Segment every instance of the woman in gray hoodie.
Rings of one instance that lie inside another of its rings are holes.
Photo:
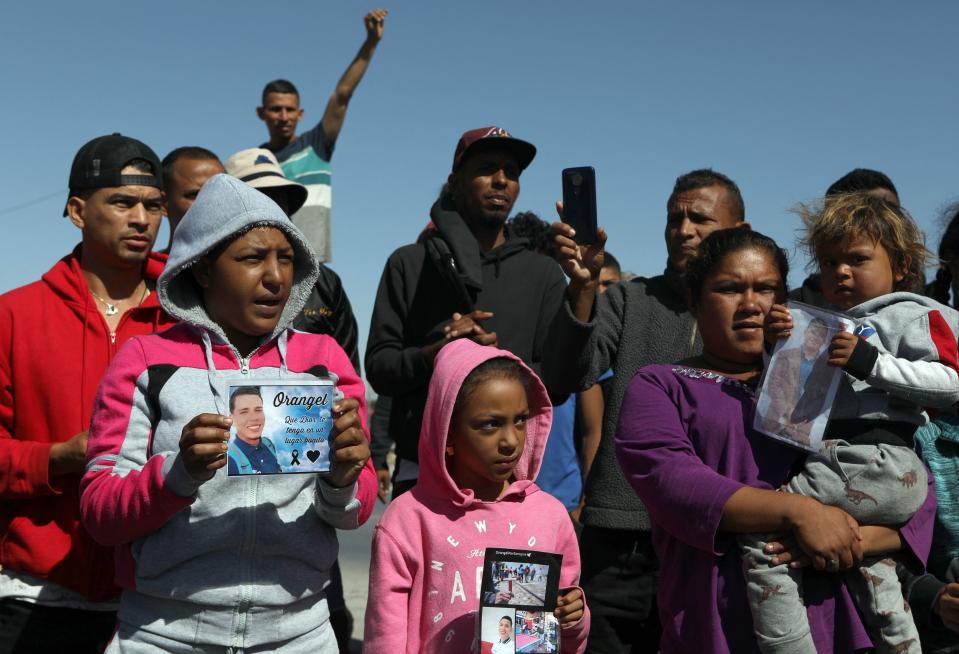
[[[117,581],[123,588],[117,632],[107,652],[337,652],[323,590],[337,552],[336,528],[356,528],[371,515],[377,480],[369,461],[363,384],[340,347],[329,336],[300,333],[289,327],[306,300],[319,272],[315,256],[299,230],[268,197],[225,174],[208,180],[175,234],[168,265],[157,286],[162,307],[183,322],[163,332],[130,340],[122,349],[102,382],[92,421],[80,507],[85,525],[96,541],[118,547]],[[309,380],[332,377],[338,390],[331,441],[331,471],[324,475],[303,474],[227,476],[228,386],[268,384],[272,380]]]

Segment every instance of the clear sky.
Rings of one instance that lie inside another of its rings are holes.
[[[596,167],[600,220],[610,234],[609,247],[630,271],[655,275],[663,269],[665,202],[677,174],[710,165],[740,183],[751,223],[792,251],[799,220],[788,211],[797,201],[815,199],[835,179],[856,166],[877,167],[893,177],[905,205],[926,229],[931,246],[938,244],[940,209],[959,195],[957,38],[959,3],[949,1],[813,0],[802,2],[574,2],[566,0],[404,1],[391,5],[385,36],[365,79],[354,97],[333,160],[333,268],[341,274],[357,314],[364,343],[378,279],[388,253],[415,238],[449,169],[457,137],[466,129],[495,123],[536,144],[540,153],[524,175],[516,210],[531,210],[552,221],[563,167],[586,164]],[[61,217],[71,160],[77,149],[92,137],[118,130],[147,142],[161,156],[180,145],[203,145],[225,157],[266,140],[266,130],[254,113],[263,83],[278,76],[293,80],[300,88],[307,127],[318,121],[334,84],[364,39],[362,16],[372,5],[350,1],[304,2],[195,1],[58,3],[42,1],[5,5],[0,33],[4,157],[0,157],[0,292],[36,279],[80,239],[77,230]],[[791,281],[800,282],[805,259],[797,252]]]

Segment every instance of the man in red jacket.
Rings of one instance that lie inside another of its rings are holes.
[[[36,282],[0,295],[0,652],[100,652],[114,629],[115,596],[113,552],[94,543],[80,525],[78,483],[84,469],[87,434],[95,393],[111,358],[129,337],[155,331],[173,322],[160,308],[152,289],[166,259],[151,252],[162,215],[160,163],[151,148],[134,139],[116,134],[93,139],[78,151],[71,170],[65,215],[82,232],[81,243]]]

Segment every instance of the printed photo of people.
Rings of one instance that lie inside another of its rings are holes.
[[[843,319],[839,316],[791,303],[789,307],[795,326],[789,338],[775,349],[762,384],[756,416],[756,428],[772,436],[812,450],[818,449],[842,371],[828,365],[828,346],[834,335],[843,329]]]
[[[544,654],[555,653],[559,651],[559,627],[558,622],[552,614],[546,612],[517,610],[515,614],[515,627],[514,631],[515,649],[517,653],[531,653]]]
[[[500,605],[527,606],[544,606],[546,601],[547,584],[549,572],[549,564],[526,563],[511,561],[495,561],[492,566],[493,596],[489,603]]]
[[[513,654],[517,651],[514,636],[514,626],[516,610],[511,609],[504,609],[496,611],[490,610],[483,613],[480,636],[481,645],[479,654]]]

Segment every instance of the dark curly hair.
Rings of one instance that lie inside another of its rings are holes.
[[[862,168],[856,168],[833,183],[826,191],[826,197],[830,197],[854,193],[863,193],[879,189],[884,189],[892,193],[898,200],[899,194],[891,179],[885,174],[877,170]]]

